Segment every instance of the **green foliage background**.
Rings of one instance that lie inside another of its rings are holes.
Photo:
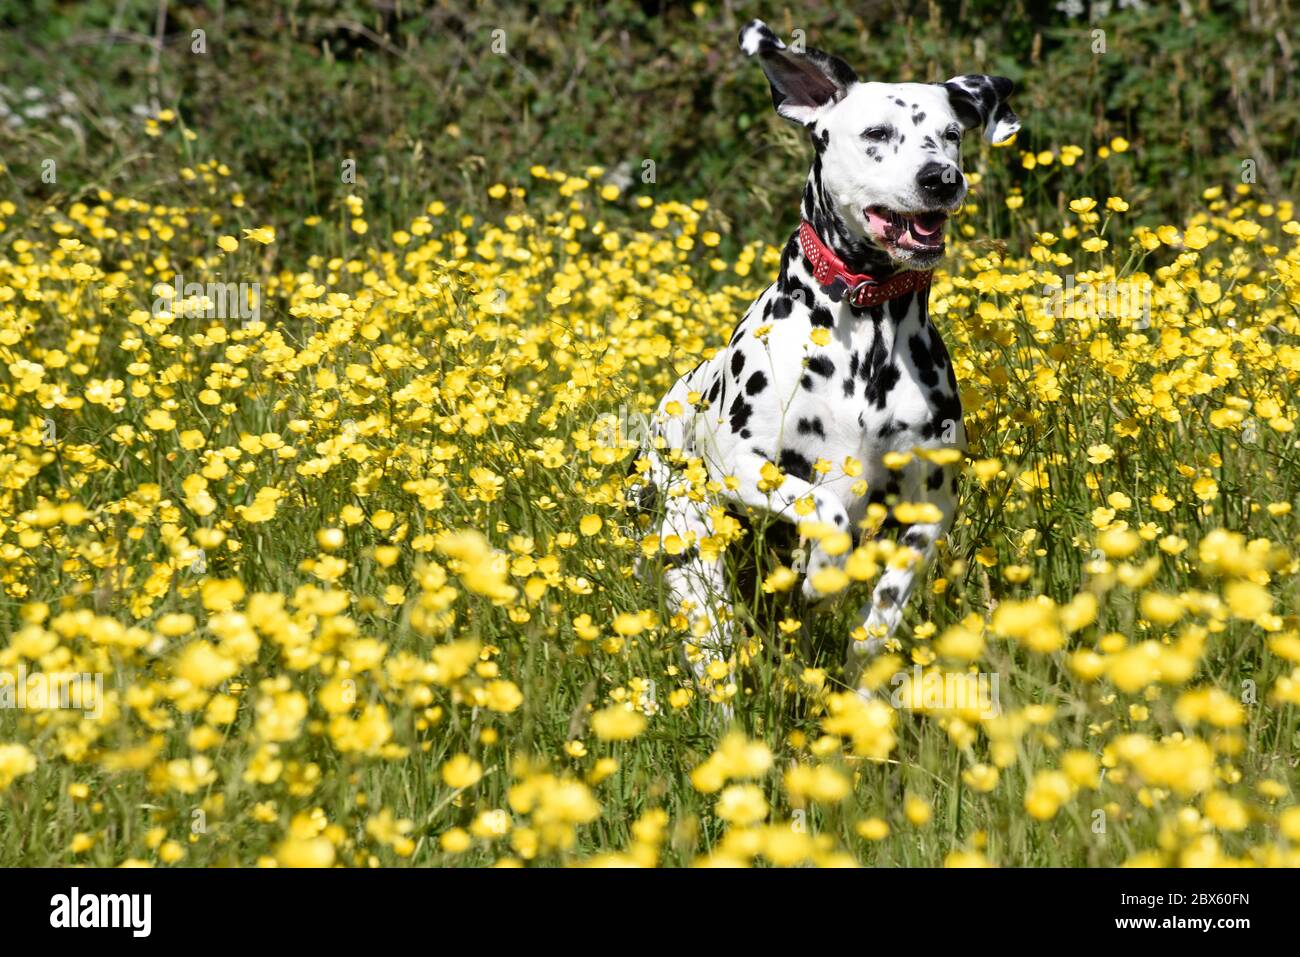
[[[1175,222],[1205,208],[1200,190],[1239,182],[1244,161],[1252,161],[1264,199],[1298,194],[1296,19],[1289,0],[1093,3],[1074,16],[1052,3],[976,0],[922,3],[580,3],[232,2],[0,0],[0,195],[11,236],[45,233],[73,202],[105,188],[118,196],[202,209],[206,184],[183,177],[187,166],[212,159],[228,164],[248,203],[220,229],[275,225],[274,246],[244,241],[237,261],[254,276],[301,272],[304,260],[379,246],[436,198],[454,213],[488,210],[488,186],[527,179],[532,164],[578,173],[590,165],[629,170],[637,186],[595,213],[616,220],[633,195],[711,202],[703,226],[723,233],[722,257],[751,241],[776,242],[794,223],[810,150],[797,130],[774,117],[762,73],[736,49],[737,29],[752,16],[848,59],[866,79],[933,80],[977,70],[1009,76],[1020,85],[1013,103],[1026,124],[1014,149],[992,152],[968,137],[967,165],[982,172],[981,241],[1003,241],[1023,255],[1034,231],[1061,228],[1070,198],[1121,196],[1133,204],[1124,224]],[[993,835],[992,859],[1017,863],[1111,863],[1156,843],[1160,820],[1141,813],[1108,846],[1092,840],[1084,802],[1050,823],[1022,815],[1029,774],[1013,774],[996,798],[973,798],[960,784],[966,758],[934,724],[907,723],[896,773],[866,776],[861,809],[898,808],[902,787],[934,794],[940,820],[923,840],[905,830],[863,858],[877,863],[934,864],[978,828]],[[1060,369],[1065,385],[1045,424],[1011,410],[1005,443],[984,448],[1057,471],[1054,509],[1003,511],[1004,499],[976,496],[959,547],[1000,547],[1001,558],[1022,561],[1025,530],[1042,531],[1047,574],[1033,586],[1065,601],[1079,587],[1074,530],[1091,528],[1086,470],[1067,468],[1093,439],[1113,439],[1107,392],[1124,388],[1082,361]],[[105,812],[75,806],[65,796],[77,770],[48,761],[0,817],[0,862],[71,862],[70,835],[95,829],[98,864],[146,854],[140,831],[155,820],[186,821],[192,805],[179,793],[157,810],[142,776],[115,783]],[[510,747],[552,756],[574,737],[573,717],[613,685],[660,672],[672,651],[646,644],[599,672],[561,645],[521,639],[490,610],[528,705],[506,739]],[[1210,397],[1185,403],[1198,417],[1120,456],[1114,471],[1136,480],[1148,462],[1207,461],[1214,450],[1226,524],[1286,541],[1289,518],[1253,514],[1260,502],[1295,500],[1295,461],[1265,458],[1207,426]],[[669,712],[601,793],[608,809],[582,852],[626,846],[635,814],[661,803],[681,822],[707,806],[685,777],[714,745],[710,711]],[[323,786],[309,800],[345,823],[387,805],[421,822],[419,864],[445,860],[433,840],[450,819],[466,824],[475,807],[455,805],[419,761],[357,767],[305,737],[299,754],[326,762]],[[1291,707],[1252,710],[1243,789],[1269,775],[1294,796],[1295,719]],[[268,831],[246,814],[258,792],[241,788],[241,764],[222,767],[232,823],[187,860],[243,863]],[[314,549],[308,534],[348,493],[337,483],[309,519],[294,517],[298,540],[251,548],[250,585],[289,591],[295,573],[285,557]],[[1005,326],[979,324],[981,367],[1014,372],[1012,388],[1032,394],[1031,327],[1022,316]],[[1279,665],[1242,621],[1220,637],[1206,675],[1224,689]],[[757,668],[762,686],[740,718],[791,755],[784,711],[794,694],[779,667]],[[1024,704],[1063,698],[1064,671],[1031,658],[1024,668],[1008,653],[990,664],[1025,687]],[[490,755],[490,769],[504,770],[504,759],[455,715],[455,732],[426,735],[433,766],[460,748]],[[340,227],[305,236],[304,217],[336,217],[350,192],[365,198],[367,238]],[[54,347],[81,320],[50,302],[23,306],[40,317],[32,341]],[[972,577],[931,608],[945,625],[992,599]],[[213,253],[206,223],[159,247],[175,266]],[[1080,164],[1025,171],[1020,151],[1056,151],[1070,143],[1086,151]],[[266,427],[268,392],[250,388],[228,434]],[[171,108],[194,138],[144,136],[146,113]],[[1084,703],[1062,709],[1067,746],[1093,741]],[[587,507],[576,494],[546,520],[550,530],[573,526]],[[507,776],[498,772],[474,796],[482,807],[503,805]],[[622,581],[611,608],[632,611],[654,599]],[[1108,627],[1136,629],[1132,604],[1106,609]],[[1282,365],[1245,381],[1285,395]],[[512,527],[526,527],[522,485],[508,498]],[[1134,148],[1100,163],[1097,150],[1119,135]],[[1231,853],[1273,833],[1260,824],[1228,844]],[[1052,751],[1038,739],[1022,766],[1037,771]],[[250,713],[246,708],[231,749],[243,760]],[[469,444],[465,463],[508,469]],[[842,621],[822,618],[820,633],[842,641]],[[847,813],[825,828],[854,841]],[[1170,521],[1200,521],[1190,497]],[[550,321],[545,300],[526,310],[527,321]],[[1002,201],[1018,188],[1025,202],[1013,217]],[[668,859],[690,861],[697,849],[693,837]],[[128,362],[105,337],[106,367]],[[341,183],[341,165],[356,160],[357,183]],[[638,183],[644,160],[655,162],[656,182]],[[307,797],[283,802],[281,828]],[[1295,581],[1285,582],[1284,609],[1294,609]],[[176,735],[166,758],[190,753]],[[1099,332],[1098,342],[1120,341],[1118,327]],[[549,375],[562,382],[572,373],[553,362]],[[1173,727],[1162,703],[1153,726]],[[115,336],[127,319],[105,312]],[[59,172],[51,183],[40,174],[51,159]],[[200,29],[207,52],[192,50]]]
[[[471,209],[492,181],[523,178],[532,163],[573,171],[594,163],[640,177],[645,159],[654,160],[658,198],[708,198],[724,235],[737,224],[768,238],[792,223],[809,151],[798,132],[773,116],[762,73],[736,49],[738,26],[759,15],[787,37],[801,29],[807,42],[847,58],[865,79],[940,80],[961,72],[1003,73],[1019,84],[1014,104],[1026,124],[1017,146],[1036,151],[1073,143],[1091,152],[1118,134],[1134,142],[1133,154],[1107,171],[1108,183],[1079,182],[1063,169],[1060,183],[1036,176],[1027,209],[1056,214],[1072,190],[1119,191],[1151,218],[1172,217],[1200,187],[1239,180],[1244,160],[1252,160],[1264,195],[1295,195],[1300,169],[1296,17],[1289,0],[1145,0],[1141,3],[1029,3],[1024,0],[856,3],[560,2],[407,3],[402,0],[168,3],[161,0],[0,0],[0,58],[11,100],[29,86],[77,95],[72,117],[83,132],[45,122],[7,128],[0,151],[15,193],[51,199],[92,185],[151,184],[162,194],[174,180],[154,168],[136,127],[109,120],[137,106],[175,107],[196,134],[195,158],[215,157],[231,165],[254,206],[299,216],[323,211],[338,192],[340,163],[356,158],[359,188],[376,218],[435,196]],[[40,160],[59,162],[58,185],[39,182]],[[989,174],[1014,181],[1023,174],[1018,163],[999,163]],[[196,29],[204,31],[205,54],[191,52]]]

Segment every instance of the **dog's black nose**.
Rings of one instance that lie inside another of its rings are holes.
[[[948,203],[958,195],[962,184],[962,174],[956,166],[948,163],[929,162],[917,174],[917,182],[924,195],[942,203]]]

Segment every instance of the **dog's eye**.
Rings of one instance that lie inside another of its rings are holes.
[[[891,128],[888,126],[877,126],[866,129],[862,134],[864,139],[875,141],[884,141],[888,139],[891,133]]]
[[[951,127],[943,133],[945,140],[952,143],[959,143],[961,140],[961,131],[955,127]]]

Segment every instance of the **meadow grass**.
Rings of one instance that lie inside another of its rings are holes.
[[[858,698],[839,681],[843,646],[880,567],[910,556],[868,536],[819,608],[799,601],[759,519],[701,544],[655,540],[653,517],[626,506],[627,473],[639,456],[633,429],[677,376],[717,349],[776,269],[782,236],[722,241],[707,203],[672,202],[607,183],[602,169],[535,170],[523,181],[493,185],[472,209],[421,202],[392,229],[371,227],[363,197],[343,194],[326,215],[288,223],[248,206],[219,161],[196,161],[174,114],[146,121],[176,156],[185,195],[170,205],[101,190],[45,207],[0,200],[0,631],[0,675],[102,675],[101,714],[36,706],[0,709],[0,864],[358,865],[611,864],[939,865],[1296,864],[1300,837],[1296,761],[1300,650],[1296,576],[1300,256],[1291,204],[1263,202],[1247,186],[1207,189],[1182,222],[1145,226],[1121,196],[1072,194],[1062,211],[1045,189],[984,196],[978,172],[930,303],[956,364],[971,439],[957,525],[890,648],[867,672],[876,697]],[[681,656],[687,621],[637,567],[692,544],[729,553],[743,640],[713,682],[697,688]],[[996,701],[927,699],[917,677],[996,681]],[[187,283],[257,282],[257,312],[214,287],[168,299],[176,273]],[[1105,183],[1104,158],[1065,148],[1066,153],[1082,182]],[[1014,147],[980,152],[976,166],[1032,162]],[[1140,295],[1121,310],[1087,297],[1110,288]],[[717,494],[697,463],[680,462],[702,497]]]

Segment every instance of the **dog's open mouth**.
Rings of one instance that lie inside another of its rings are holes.
[[[871,230],[878,241],[898,249],[925,252],[939,252],[944,248],[944,230],[948,216],[944,211],[928,211],[916,213],[904,213],[890,210],[882,206],[873,206],[864,210]]]

